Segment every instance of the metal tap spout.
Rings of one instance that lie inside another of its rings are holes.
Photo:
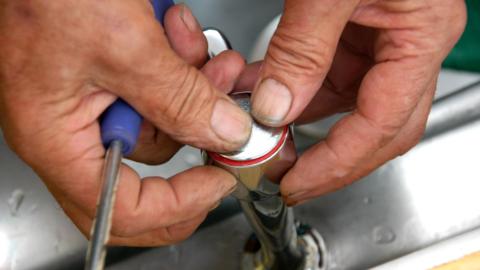
[[[264,126],[254,121],[250,139],[241,150],[226,154],[205,152],[206,163],[211,165],[218,166],[232,173],[238,179],[238,187],[233,194],[238,200],[261,245],[261,249],[258,256],[254,256],[244,265],[244,269],[318,269],[305,267],[311,264],[307,249],[299,239],[292,209],[285,204],[280,195],[279,186],[281,178],[294,164],[297,158],[295,146],[293,139],[293,130],[289,127],[277,128]],[[244,111],[250,112],[250,93],[238,93],[231,96]]]

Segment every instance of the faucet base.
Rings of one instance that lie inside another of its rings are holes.
[[[282,265],[272,266],[266,265],[260,242],[254,234],[252,234],[245,245],[242,259],[241,268],[243,270],[323,270],[327,269],[327,265],[326,246],[324,241],[320,234],[314,229],[307,225],[296,222],[296,228],[298,236],[297,243],[304,253],[302,267],[295,269],[290,269],[282,267]]]

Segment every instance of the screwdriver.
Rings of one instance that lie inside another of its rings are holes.
[[[106,245],[109,239],[112,220],[112,209],[114,205],[120,166],[123,156],[127,156],[132,153],[135,148],[143,119],[131,106],[119,98],[105,111],[100,120],[102,142],[107,150],[106,153],[102,178],[103,182],[100,197],[97,206],[96,215],[93,225],[85,263],[85,270],[99,270],[104,269],[106,253]],[[173,0],[150,0],[158,21],[163,24],[164,16],[169,7],[174,5]]]

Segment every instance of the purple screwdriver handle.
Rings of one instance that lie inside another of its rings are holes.
[[[122,154],[126,156],[132,153],[135,148],[139,135],[143,119],[141,115],[136,112],[131,106],[121,99],[117,99],[103,114],[101,120],[101,137],[103,145],[108,149],[108,148],[112,142],[118,140],[122,142]],[[157,20],[163,24],[165,13],[174,4],[173,0],[150,0],[154,10]]]
[[[153,7],[157,20],[163,24],[164,22],[164,17],[167,10],[174,5],[174,4],[173,0],[150,0],[151,3]]]

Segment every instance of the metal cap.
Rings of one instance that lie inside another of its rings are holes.
[[[237,166],[246,166],[259,164],[265,162],[276,154],[282,147],[288,134],[288,127],[282,127],[278,128],[274,127],[268,127],[257,122],[253,121],[251,136],[245,145],[237,151],[225,154],[209,153],[212,158],[219,162],[230,165]],[[231,98],[246,112],[250,113],[251,106],[249,93],[239,93],[231,95]]]
[[[218,55],[224,51],[232,49],[232,48],[228,40],[225,36],[220,30],[213,28],[207,28],[203,30],[203,33],[207,41],[208,45],[208,55],[210,59],[211,59]]]

